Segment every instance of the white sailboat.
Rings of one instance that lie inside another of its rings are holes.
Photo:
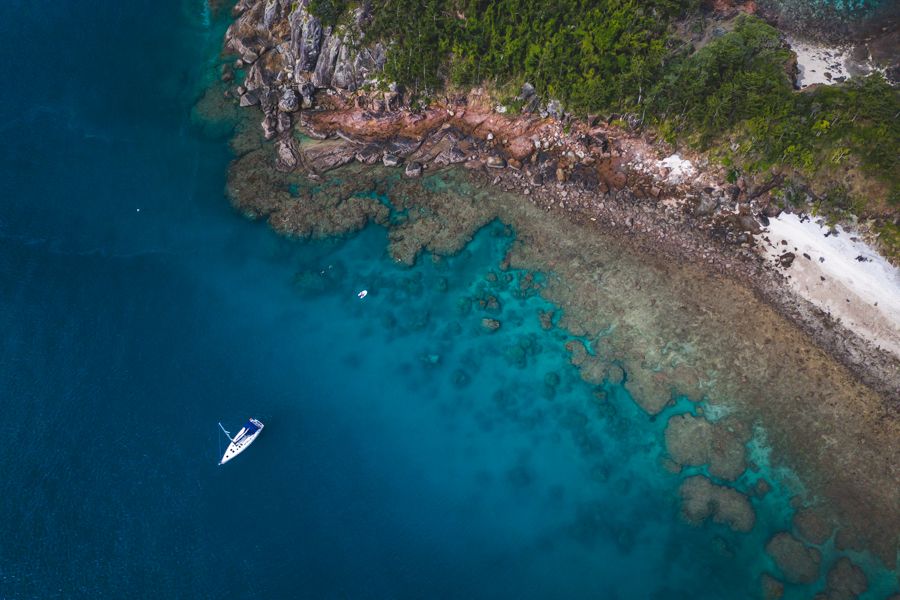
[[[250,418],[234,438],[219,422],[219,426],[229,439],[230,443],[219,463],[220,466],[229,461],[248,448],[262,431],[264,424],[258,420]]]

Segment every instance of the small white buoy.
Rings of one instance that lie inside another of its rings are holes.
[[[366,297],[368,293],[368,291],[364,289],[357,294],[358,298],[362,299]]]
[[[136,212],[140,212],[141,210],[142,209],[138,208],[137,207]]]

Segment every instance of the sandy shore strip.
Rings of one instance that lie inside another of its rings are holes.
[[[761,251],[768,261],[783,271],[792,289],[801,296],[838,319],[848,328],[871,340],[880,347],[900,358],[900,269],[893,266],[862,240],[840,226],[830,228],[823,225],[822,220],[794,214],[784,213],[770,222],[769,226],[759,236]]]
[[[788,37],[786,41],[797,56],[797,84],[801,89],[814,84],[833,84],[850,78],[851,74],[847,65],[850,60],[850,53],[849,48],[831,47],[804,40]]]
[[[797,58],[797,70],[796,85],[801,89],[818,84],[830,85],[845,81],[855,76],[865,76],[875,71],[884,71],[874,64],[868,54],[863,48],[862,56],[849,46],[831,46],[816,42],[788,36],[786,41]]]

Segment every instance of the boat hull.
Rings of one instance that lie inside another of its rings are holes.
[[[222,465],[233,459],[244,451],[254,442],[261,432],[264,427],[263,423],[255,419],[250,419],[246,424],[231,441],[220,461],[218,465]]]

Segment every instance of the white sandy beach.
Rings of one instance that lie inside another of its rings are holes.
[[[837,78],[850,78],[850,73],[847,66],[850,59],[850,53],[849,48],[841,47],[832,47],[788,37],[787,41],[797,57],[798,72],[797,81],[798,87],[803,88],[815,84],[832,84],[837,83]]]
[[[839,226],[835,227],[836,235],[812,218],[785,213],[770,221],[770,225],[758,236],[767,259],[782,269],[794,290],[862,336],[900,357],[900,269],[891,265],[870,246]],[[790,267],[780,267],[779,256],[791,251],[796,257]]]

